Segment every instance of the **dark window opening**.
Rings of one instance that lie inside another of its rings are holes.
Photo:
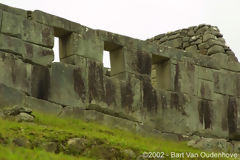
[[[105,75],[110,76],[114,76],[124,72],[124,51],[123,47],[114,43],[110,42],[104,42],[103,60],[103,62],[105,70]]]
[[[60,62],[59,46],[59,38],[58,37],[54,37],[54,45],[53,49],[54,53],[54,58],[53,62]]]
[[[168,90],[170,88],[171,76],[171,70],[170,66],[171,66],[170,62],[168,58],[156,55],[153,55],[152,58],[152,63],[151,78],[152,86],[156,89],[164,89]]]
[[[53,46],[54,54],[54,61],[52,62],[60,62],[62,58],[64,58],[67,54],[68,45],[69,41],[69,35],[72,33],[65,30],[58,28],[54,28],[54,48]]]

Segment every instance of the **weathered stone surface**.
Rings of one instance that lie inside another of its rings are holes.
[[[201,80],[199,80],[198,91],[198,95],[199,97],[204,99],[213,100],[213,99],[214,83],[209,81]]]
[[[18,122],[33,122],[35,117],[31,114],[32,112],[32,110],[28,108],[16,105],[12,107],[6,107],[1,110],[3,111],[0,111],[2,114],[1,118],[12,120],[14,120]]]
[[[30,20],[26,19],[25,18],[22,22],[22,29],[21,33],[22,35],[22,39],[31,43],[38,44],[42,46],[49,47],[47,48],[52,48],[54,44],[54,32],[53,28],[49,27],[49,26],[34,22]]]
[[[207,138],[199,138],[201,139],[192,140],[188,142],[188,145],[194,148],[195,148],[207,151],[215,151],[230,152],[234,149],[233,148],[232,144],[225,139],[221,139]]]
[[[235,74],[227,73],[218,72],[214,72],[214,91],[217,93],[231,95],[236,95],[236,76]],[[230,82],[232,83],[229,83]]]
[[[213,73],[215,70],[204,67],[198,66],[198,78],[201,79],[209,81],[213,81],[214,80]]]
[[[23,41],[22,41],[19,39],[12,37],[6,35],[0,34],[0,50],[12,53],[19,55],[22,55],[26,53],[26,50],[25,50]]]
[[[51,48],[53,47],[54,39],[53,32],[53,28],[51,28],[45,25],[34,22],[23,17],[23,16],[12,14],[8,12],[3,12],[2,25],[1,32],[15,37],[21,38],[25,41],[26,41],[44,46]]]
[[[77,106],[81,106],[84,102],[84,104],[88,104],[87,93],[87,76],[86,63],[83,63],[83,66],[77,66],[69,65],[61,63],[53,63],[51,67],[49,80],[49,87],[45,87],[45,88],[49,88],[48,95],[48,100],[60,104],[64,105]],[[96,84],[95,80],[96,80],[96,76],[95,78],[93,76],[94,83]],[[95,87],[94,90],[96,89]]]
[[[87,62],[87,58],[77,55],[71,55],[73,56],[69,56],[65,58],[63,58],[62,57],[61,62],[73,65],[78,65],[83,66],[85,63],[85,66]],[[87,67],[86,65],[85,67]]]
[[[47,101],[27,96],[29,97],[26,97],[24,104],[26,107],[30,108],[34,111],[41,112],[47,114],[59,115],[62,110],[62,106],[59,105],[54,103],[51,103]]]
[[[134,50],[127,50],[126,57],[125,56],[126,64],[126,71],[133,73],[141,74],[145,74],[150,75],[151,71],[151,55],[144,52],[142,52]]]
[[[22,33],[22,29],[21,25],[23,21],[24,17],[20,16],[21,15],[12,14],[8,12],[3,11],[3,13],[1,10],[2,16],[2,23],[1,32],[6,34],[20,38],[21,38],[22,34],[20,33]]]
[[[102,62],[103,55],[104,45],[103,41],[100,40],[97,36],[97,35],[96,31],[88,30],[87,31],[80,34],[76,33],[72,33],[71,35],[67,37],[66,44],[65,43],[67,50],[65,51],[61,51],[60,49],[60,57],[63,58],[73,55],[78,55],[92,59]],[[60,46],[63,45],[62,43],[61,41]]]
[[[215,45],[210,48],[209,49],[207,53],[209,55],[215,54],[218,53],[224,53],[225,52],[223,47],[221,46]]]
[[[23,16],[27,16],[27,11],[17,8],[12,7],[2,4],[0,4],[0,9],[4,11],[19,15]]]
[[[13,88],[17,89],[26,93],[29,93],[30,80],[31,74],[31,65],[29,64],[24,63],[21,59],[19,59],[15,56],[8,53],[0,52],[0,65],[1,71],[0,78],[0,82],[5,84]]]
[[[15,117],[16,121],[21,122],[33,122],[34,121],[34,117],[32,115],[25,113],[21,113]]]
[[[143,105],[143,93],[141,92],[144,92],[140,80],[132,76],[131,78],[129,77],[127,81],[120,84],[121,90],[121,106],[126,113],[135,117],[136,118],[140,119],[143,117],[139,116],[140,109]],[[150,105],[149,108],[155,107],[156,106],[152,106],[149,102]],[[147,96],[146,94],[145,97]],[[149,96],[151,96],[150,94]]]
[[[179,39],[170,40],[163,43],[161,44],[164,45],[169,46],[177,48],[180,48],[182,45],[182,39],[181,38],[177,38]]]
[[[74,154],[78,154],[82,153],[89,144],[90,143],[88,139],[80,138],[71,138],[73,139],[69,139],[67,143],[67,147],[70,153]]]
[[[25,95],[21,92],[20,92],[17,90],[13,88],[7,87],[6,85],[2,84],[0,84],[0,107],[5,107],[9,106],[20,105],[24,103],[24,99]]]
[[[89,60],[87,64],[88,80],[87,78],[88,82],[89,103],[93,103],[94,104],[99,103],[103,101],[104,101],[104,91],[103,74],[103,67],[102,63],[97,62],[93,61]]]
[[[118,108],[115,106],[121,106],[121,86],[120,88],[121,81],[120,83],[119,79],[112,77],[106,77],[105,75],[104,80],[104,89],[105,93],[104,98],[105,96],[105,102],[108,106],[109,107],[114,108],[115,112],[116,110],[120,110],[123,108],[118,107]]]
[[[195,84],[195,76],[197,76],[197,73],[195,71],[195,65],[191,63],[187,62],[179,62],[176,66],[175,84],[176,91],[180,91],[184,93],[190,93],[194,92],[195,89],[196,91]],[[184,84],[188,84],[189,85],[184,85]]]
[[[216,39],[216,36],[213,35],[209,33],[205,34],[203,36],[203,42],[205,42],[211,39]]]
[[[24,47],[26,51],[23,55],[24,60],[31,61],[33,63],[45,66],[50,65],[54,59],[54,54],[52,49],[47,48],[36,45],[29,43],[24,43]]]
[[[31,71],[31,78],[30,95],[33,97],[41,99],[48,100],[49,95],[50,79],[50,73],[48,68],[46,67],[35,65],[33,65],[30,71]]]
[[[90,28],[85,27],[81,25],[70,21],[63,18],[58,17],[38,10],[36,10],[32,12],[32,16],[33,20],[34,20],[40,23],[54,27],[58,28],[64,31],[57,32],[56,30],[55,35],[60,36],[63,34],[65,34],[71,32],[80,32],[84,30],[90,30]]]
[[[196,45],[191,46],[187,47],[184,49],[189,52],[195,53],[198,52],[198,49]]]

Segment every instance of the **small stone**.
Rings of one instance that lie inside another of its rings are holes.
[[[202,43],[198,45],[198,46],[200,50],[203,49],[208,49],[210,47],[208,43]]]
[[[190,44],[193,44],[191,45],[197,44],[201,44],[202,43],[202,39],[198,39]]]
[[[182,38],[178,38],[176,39],[170,40],[163,43],[161,44],[164,45],[177,48],[181,48],[182,44]]]
[[[18,122],[33,122],[34,121],[34,117],[32,115],[25,113],[21,113],[15,117]]]
[[[194,53],[198,52],[198,49],[196,45],[192,45],[194,46],[187,47],[185,50],[188,52],[190,52]]]
[[[224,42],[218,40],[210,39],[208,42],[208,43],[210,47],[214,45],[218,45],[224,47],[226,46]]]
[[[204,26],[200,28],[199,28],[196,33],[197,34],[202,34],[210,28],[208,26]]]
[[[183,37],[182,41],[183,39],[183,42],[188,42],[190,38],[191,37]]]
[[[189,29],[189,32],[186,34],[189,36],[194,36],[195,34],[193,28]]]
[[[14,142],[12,143],[20,147],[30,148],[31,146],[31,144],[26,138],[22,137],[17,137],[19,138],[15,138],[12,142]]]
[[[83,138],[71,138],[73,139],[69,139],[67,143],[67,146],[70,153],[75,154],[79,154],[84,151],[84,150],[87,146],[89,142],[87,139]]]
[[[203,42],[205,42],[211,39],[217,39],[216,36],[213,35],[209,33],[205,34],[203,36]]]
[[[190,45],[190,43],[188,42],[184,42],[183,44],[183,48],[189,47]]]
[[[0,118],[4,118],[4,116],[3,112],[0,111]]]
[[[57,149],[58,146],[56,142],[48,142],[44,144],[43,143],[43,147],[47,152],[51,152],[56,153]]]
[[[224,45],[226,42],[224,38],[223,38],[218,38],[217,40],[223,43]]]
[[[123,154],[125,158],[131,159],[135,159],[136,157],[136,156],[135,152],[130,149],[125,149],[122,151],[122,155]]]
[[[210,48],[209,49],[207,54],[210,55],[218,53],[224,53],[225,51],[223,47],[218,45],[215,45]]]
[[[176,39],[177,38],[181,38],[180,34],[178,33],[179,34],[175,34],[168,37],[168,40]]]
[[[8,108],[4,108],[3,111],[4,115],[9,116],[15,116],[21,113],[26,113],[31,114],[32,112],[33,111],[29,108],[24,107],[20,106],[15,106]]]

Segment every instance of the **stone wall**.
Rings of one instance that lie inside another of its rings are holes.
[[[210,56],[217,53],[222,53],[226,54],[230,57],[232,61],[236,61],[237,63],[237,59],[232,51],[229,46],[227,46],[222,34],[220,32],[218,28],[219,27],[209,25],[201,24],[202,25],[190,27],[185,29],[178,30],[176,31],[158,35],[150,39],[148,39],[149,41],[154,42],[160,45],[164,45],[173,47],[184,50],[188,52],[195,53],[199,53],[204,55],[208,55]]]
[[[13,8],[0,4],[0,17],[1,21],[0,28],[0,107],[19,105],[25,105],[35,110],[62,116],[74,116],[89,121],[96,121],[118,127],[124,127],[140,131],[169,133],[191,135],[193,134],[236,139],[240,125],[239,119],[240,111],[240,74],[240,65],[223,45],[217,45],[223,48],[225,52],[208,55],[204,54],[194,54],[201,51],[199,49],[187,51],[179,46],[172,47],[158,44],[148,41],[144,41],[100,30],[95,30],[53,15],[39,11],[27,11]],[[54,37],[59,37],[60,62],[52,63],[54,57],[53,53]],[[102,60],[103,50],[110,51],[111,71],[104,69]],[[207,27],[203,26],[193,31],[205,35],[202,30]],[[216,31],[216,35],[208,33],[221,39],[221,34]],[[198,46],[203,42],[196,44],[188,44]],[[205,44],[210,43],[211,37]],[[195,42],[199,41],[197,37]]]

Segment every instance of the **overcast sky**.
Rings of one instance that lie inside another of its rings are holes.
[[[118,0],[69,0],[65,1],[57,0],[42,0],[38,1],[34,0],[0,0],[0,3],[27,10],[41,10],[76,22],[94,29],[101,29],[128,36],[144,40],[159,34],[204,23],[218,26],[227,43],[235,53],[239,60],[240,58],[240,23],[239,19],[240,15],[240,0]]]

